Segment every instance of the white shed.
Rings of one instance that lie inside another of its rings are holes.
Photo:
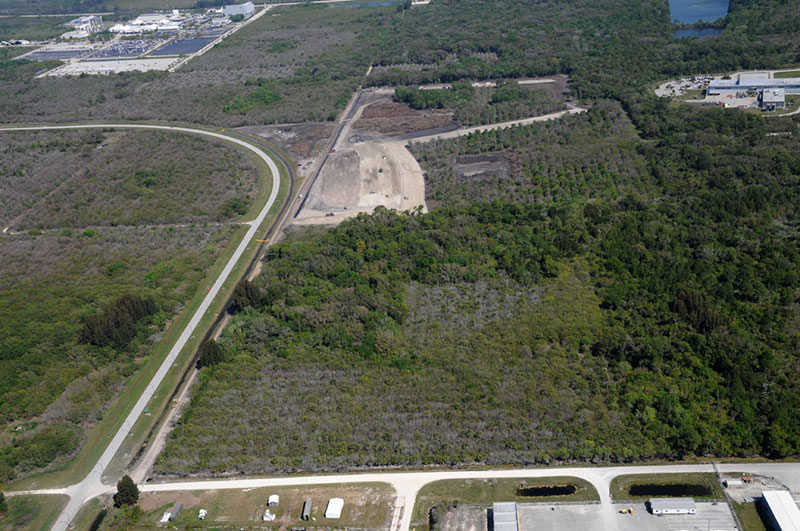
[[[343,508],[344,502],[343,498],[331,498],[328,503],[325,513],[325,518],[333,519],[337,519],[341,517],[341,513]]]
[[[733,478],[735,479],[727,479],[723,481],[724,486],[727,488],[740,488],[744,487],[744,483],[741,479],[737,479]]]
[[[267,505],[270,507],[277,507],[279,504],[279,495],[275,494],[273,494],[269,496]]]

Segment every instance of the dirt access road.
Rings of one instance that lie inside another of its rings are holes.
[[[272,176],[272,189],[266,202],[255,218],[247,223],[249,228],[183,331],[167,355],[145,390],[139,398],[89,474],[79,483],[66,488],[63,492],[70,496],[70,500],[52,528],[58,531],[65,530],[80,508],[86,501],[109,490],[110,486],[102,483],[102,474],[117,452],[177,358],[192,335],[214,299],[218,296],[219,292],[248,246],[255,238],[260,227],[275,204],[280,187],[280,173],[276,164],[270,155],[256,145],[234,137],[204,130],[184,127],[159,125],[144,125],[120,123],[23,127],[1,127],[0,131],[60,130],[68,129],[111,128],[162,130],[202,135],[234,143],[254,153],[267,165]]]

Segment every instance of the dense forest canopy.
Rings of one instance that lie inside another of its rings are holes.
[[[674,75],[798,63],[798,1],[733,1],[722,37],[670,41],[667,2],[507,2],[444,1],[377,24],[385,31],[362,37],[365,42],[392,42],[391,50],[374,43],[379,70],[370,83],[417,83],[569,73],[574,94],[592,107],[585,115],[411,147],[426,171],[426,195],[434,209],[429,215],[402,215],[380,210],[327,231],[298,233],[269,252],[260,278],[240,290],[237,314],[215,348],[214,363],[204,370],[201,387],[157,464],[158,472],[178,474],[349,468],[368,465],[549,462],[555,459],[628,460],[695,455],[761,455],[781,457],[800,452],[800,264],[798,203],[800,199],[800,150],[797,118],[770,119],[744,112],[676,105],[652,96],[650,83]],[[419,108],[453,104],[469,89],[460,84],[452,95],[401,89],[397,98]],[[458,167],[483,157],[499,167],[496,173],[464,178]]]

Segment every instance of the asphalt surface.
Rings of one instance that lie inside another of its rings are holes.
[[[64,492],[70,496],[70,500],[52,529],[59,531],[65,530],[85,501],[109,490],[109,486],[102,484],[102,474],[121,446],[130,431],[172,366],[179,354],[195,331],[200,321],[228,278],[247,247],[256,236],[257,231],[276,201],[280,185],[280,174],[277,166],[269,155],[253,144],[225,135],[204,130],[173,126],[141,125],[108,123],[104,124],[57,126],[19,127],[0,128],[0,131],[50,130],[69,129],[105,128],[148,129],[198,134],[231,142],[250,150],[266,163],[272,175],[272,190],[266,203],[254,220],[247,223],[250,227],[209,291],[143,393],[134,406],[90,473],[79,484],[68,487]]]

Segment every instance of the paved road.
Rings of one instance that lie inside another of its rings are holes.
[[[309,476],[175,482],[159,484],[147,484],[140,487],[143,492],[153,492],[199,490],[242,489],[248,488],[346,483],[382,482],[392,485],[398,494],[396,504],[404,507],[399,527],[403,531],[410,530],[413,505],[420,488],[430,482],[448,479],[491,478],[524,478],[566,476],[578,477],[591,483],[600,495],[601,517],[597,527],[609,530],[615,529],[616,510],[609,495],[609,486],[614,477],[625,474],[638,474],[715,472],[712,464],[691,465],[649,465],[633,466],[517,469],[470,471],[395,472]],[[746,471],[750,473],[781,478],[792,491],[800,490],[800,463],[744,463],[718,465],[721,472],[737,472]]]
[[[173,126],[137,125],[118,123],[107,123],[105,124],[25,127],[1,127],[0,131],[46,130],[98,128],[152,129],[203,135],[231,142],[251,151],[266,163],[272,175],[272,190],[266,203],[255,219],[249,222],[250,227],[218,277],[154,376],[144,392],[136,403],[92,470],[82,482],[67,489],[70,500],[52,529],[59,531],[65,530],[85,501],[101,493],[108,491],[108,487],[102,484],[102,473],[114,456],[166,375],[180,352],[195,331],[200,321],[228,278],[247,247],[254,238],[260,226],[276,201],[280,185],[280,174],[276,164],[268,154],[253,144],[225,135],[204,130]]]
[[[472,133],[503,129],[517,125],[526,125],[538,122],[558,119],[567,115],[576,114],[586,112],[586,109],[577,107],[571,107],[566,110],[544,115],[493,124],[476,126],[425,136],[416,137],[410,140],[416,142],[426,142],[434,140],[449,139],[468,135]]]

